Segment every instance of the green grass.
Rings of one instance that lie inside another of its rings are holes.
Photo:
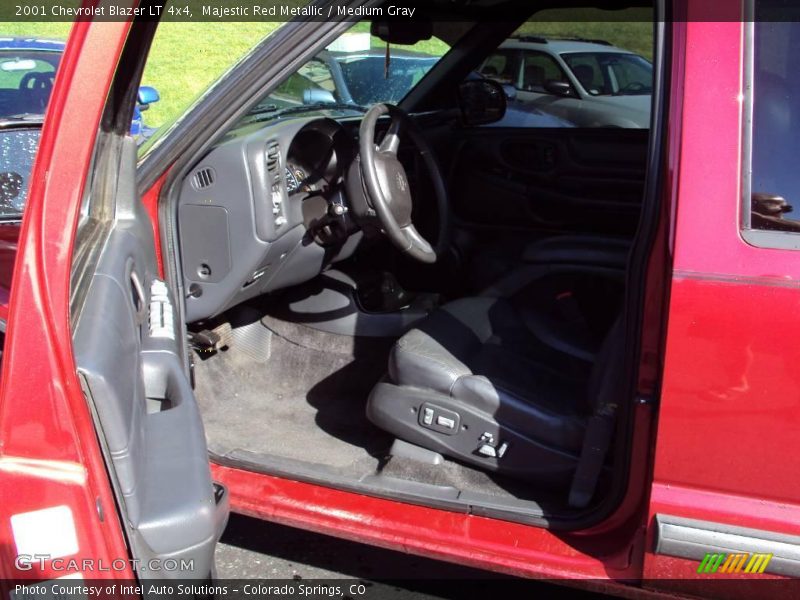
[[[212,23],[204,22],[164,22],[160,26],[152,47],[142,82],[159,90],[162,98],[144,114],[146,125],[157,127],[178,117],[200,93],[250,50],[255,44],[277,28],[282,23],[270,22]],[[45,22],[11,23],[0,23],[0,35],[31,36],[66,39],[70,29],[70,23],[49,23]]]
[[[586,39],[600,39],[608,42],[615,46],[632,51],[652,60],[653,46],[652,23],[642,22],[542,22],[538,23],[527,23],[519,29],[519,33],[532,34],[553,37],[578,37]]]
[[[277,28],[282,23],[268,22],[212,23],[199,22],[165,22],[160,25],[143,76],[142,84],[155,87],[161,93],[161,101],[151,107],[144,115],[146,123],[152,127],[157,127],[178,117],[191,103],[198,96],[261,40]]]
[[[142,84],[155,87],[161,93],[161,101],[151,107],[144,115],[145,123],[153,128],[174,120],[191,104],[193,100],[250,50],[257,43],[277,28],[281,23],[267,22],[164,22],[159,27],[144,74]],[[562,11],[555,10],[544,16],[546,20],[522,25],[520,32],[540,35],[605,39],[613,44],[636,52],[648,58],[652,57],[652,24],[645,22],[607,22],[599,19],[609,18],[606,12],[591,13],[585,17],[597,21],[571,22],[556,21]],[[66,39],[71,25],[67,23],[38,22],[18,23],[0,23],[0,35],[34,36]],[[416,44],[414,50],[441,56],[449,47],[436,38]],[[357,23],[352,31],[369,31],[369,23]],[[385,44],[373,37],[372,45],[380,47]]]
[[[0,35],[25,36],[44,38],[52,38],[66,40],[71,27],[71,23],[59,22],[4,22],[0,24]]]

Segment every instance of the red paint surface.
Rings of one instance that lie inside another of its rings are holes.
[[[675,275],[670,287],[665,370],[660,399],[654,477],[648,514],[665,513],[800,535],[800,457],[793,451],[800,422],[799,325],[793,317],[800,307],[800,260],[795,252],[748,247],[739,237],[741,100],[741,23],[695,22],[675,25],[672,95],[664,195],[669,199],[659,242],[673,247]],[[14,278],[0,400],[0,469],[3,516],[0,520],[0,578],[13,576],[14,545],[6,515],[61,504],[69,505],[77,520],[82,555],[108,560],[127,555],[92,421],[75,375],[69,321],[69,272],[77,218],[92,154],[100,114],[127,30],[127,24],[77,24],[61,65],[33,174]],[[696,563],[652,555],[642,527],[650,521],[643,498],[649,491],[650,407],[640,406],[635,412],[633,467],[627,498],[609,521],[581,534],[560,534],[536,527],[390,501],[214,465],[214,476],[229,487],[233,508],[246,514],[372,544],[514,574],[536,577],[607,580],[616,594],[638,594],[620,582],[644,575],[650,578],[691,577]],[[644,340],[642,388],[655,387],[660,336]],[[648,289],[647,333],[665,318],[657,312],[660,296],[656,286]],[[163,178],[143,199],[157,231],[157,200]],[[51,470],[17,468],[32,461],[51,461]],[[76,480],[58,479],[64,472],[84,474]],[[667,266],[652,264],[650,280]],[[104,508],[105,520],[98,518],[97,501]]]
[[[119,54],[129,27],[127,23],[76,24],[59,68],[33,171],[12,286],[0,392],[0,507],[0,579],[23,576],[48,577],[63,575],[49,570],[14,571],[16,548],[9,524],[9,515],[65,504],[74,514],[80,550],[73,558],[100,558],[109,566],[114,558],[128,556],[92,419],[77,378],[72,351],[69,318],[70,269],[76,224],[101,114]],[[98,572],[97,577],[132,577],[131,570],[116,572]],[[65,471],[79,474],[77,478],[64,478]],[[105,517],[101,520],[97,507],[101,507]]]
[[[609,536],[593,541],[565,535],[560,536],[541,528],[401,503],[214,465],[212,471],[214,479],[229,486],[232,508],[240,512],[280,523],[393,549],[518,575],[553,578],[631,579],[638,576],[639,568],[629,560],[629,540]]]
[[[800,256],[796,252],[751,247],[741,239],[739,230],[741,199],[742,24],[693,22],[686,25],[685,72],[682,87],[683,109],[675,241],[674,275],[671,287],[664,376],[659,412],[651,516],[660,513],[800,535],[800,455],[795,451],[800,423],[800,346],[795,343],[800,333]],[[679,577],[696,577],[697,562],[647,553],[644,576],[665,579],[661,587],[693,593],[692,585],[673,580]],[[710,588],[718,598],[773,597],[775,590],[755,584]]]
[[[0,223],[0,319],[6,320],[8,316],[8,305],[14,266],[17,254],[20,223],[8,223],[4,224]]]

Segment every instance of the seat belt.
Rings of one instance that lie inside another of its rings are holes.
[[[624,328],[621,314],[612,326],[603,343],[594,367],[590,389],[595,391],[594,411],[588,422],[581,452],[569,493],[569,505],[576,508],[585,508],[593,497],[614,433],[618,406],[617,401],[620,395],[620,383],[622,379],[624,363]]]
[[[588,423],[577,468],[572,480],[568,501],[570,506],[577,508],[585,508],[593,497],[605,460],[606,455],[612,439],[615,427],[615,419],[617,406],[613,404],[607,404],[602,406],[593,414]]]

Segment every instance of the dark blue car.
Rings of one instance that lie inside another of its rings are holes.
[[[48,103],[56,71],[65,46],[65,41],[32,38],[10,37],[0,37],[0,119],[34,118],[44,114]],[[131,133],[135,138],[146,137],[148,132],[142,123],[142,112],[151,104],[159,100],[158,93],[153,88],[141,87],[139,93],[139,97],[131,127]]]
[[[21,215],[27,193],[27,181],[38,146],[40,131],[51,93],[56,72],[65,47],[65,41],[33,38],[9,37],[0,37],[0,220],[19,219]],[[157,90],[143,86],[139,91],[139,96],[131,126],[131,134],[140,142],[147,138],[152,131],[144,126],[141,112],[160,99]]]

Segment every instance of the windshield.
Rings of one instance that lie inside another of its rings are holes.
[[[438,57],[421,54],[402,53],[396,52],[391,55],[388,70],[388,78],[384,73],[386,67],[385,52],[352,56],[345,54],[334,57],[342,73],[343,81],[354,101],[360,105],[381,102],[397,103],[416,85],[438,60]]]
[[[17,49],[0,50],[0,120],[28,114],[40,115],[45,113],[52,88],[56,70],[61,56],[60,52],[53,52]]]
[[[0,220],[17,219],[21,217],[26,200],[29,178],[37,151],[40,134],[40,128],[14,128],[0,130]]]
[[[639,55],[629,53],[601,52],[582,52],[580,53],[563,53],[561,56],[585,90],[592,95],[648,95],[652,93],[652,64]]]
[[[435,38],[410,45],[392,45],[387,56],[386,45],[368,32],[347,32],[286,78],[277,89],[259,102],[250,112],[246,120],[268,120],[286,115],[308,112],[323,112],[335,115],[357,114],[367,111],[372,104],[384,102],[395,104],[401,101],[449,49],[448,45]]]

